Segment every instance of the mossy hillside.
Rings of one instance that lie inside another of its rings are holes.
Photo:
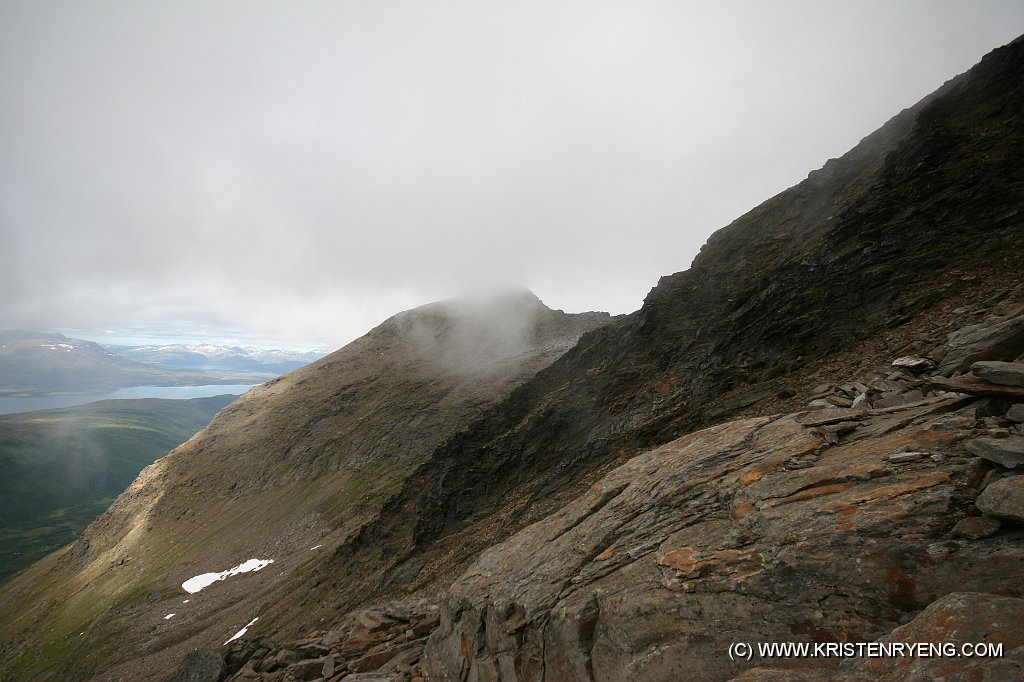
[[[195,434],[220,410],[235,399],[233,395],[187,400],[148,399],[103,401],[74,407],[0,416],[0,581],[77,537],[146,466]]]

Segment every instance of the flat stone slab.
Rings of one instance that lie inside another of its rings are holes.
[[[798,417],[797,421],[802,425],[810,427],[827,425],[847,421],[861,421],[867,418],[867,414],[865,410],[858,409],[831,407],[825,409],[820,409],[805,415]]]
[[[967,375],[953,378],[937,376],[927,379],[926,384],[927,388],[988,397],[999,397],[1017,401],[1024,400],[1024,387],[1019,387],[996,384],[978,377]]]
[[[1018,436],[1012,436],[1005,438],[977,438],[967,442],[965,447],[968,451],[977,456],[996,463],[1008,468],[1024,467],[1024,437]]]
[[[916,356],[905,356],[895,359],[891,364],[892,367],[908,369],[914,371],[920,371],[934,367],[935,363],[929,359]]]
[[[1018,387],[1024,387],[1024,363],[991,361],[974,362],[971,368],[971,374],[995,384]]]

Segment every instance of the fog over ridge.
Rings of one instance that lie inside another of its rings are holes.
[[[89,3],[5,3],[0,13],[0,260],[0,328],[167,330],[186,336],[217,328],[264,338],[273,346],[303,341],[338,347],[400,310],[487,286],[521,281],[554,308],[622,313],[636,309],[659,276],[686,268],[709,233],[799,180],[994,48],[1013,39],[1024,24],[1024,4],[1008,2],[729,3],[610,2],[522,3],[187,2],[142,4],[119,1]]]

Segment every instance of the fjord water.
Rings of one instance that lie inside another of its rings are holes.
[[[23,396],[8,396],[0,397],[0,414],[11,414],[75,406],[101,400],[145,398],[187,399],[229,394],[241,395],[257,384],[211,384],[192,386],[136,386],[104,392]]]

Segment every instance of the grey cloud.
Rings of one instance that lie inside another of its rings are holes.
[[[1012,37],[1024,22],[1024,6],[1017,2],[716,3],[500,2],[99,2],[3,3],[0,13],[0,326],[100,328],[108,327],[233,328],[278,339],[303,338],[338,346],[400,309],[492,284],[522,283],[554,307],[629,312],[661,276],[685,268],[709,233],[795,181]]]

